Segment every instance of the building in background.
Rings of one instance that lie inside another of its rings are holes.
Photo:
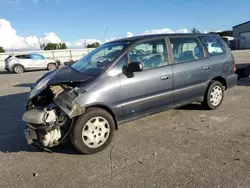
[[[233,48],[236,49],[250,49],[250,21],[234,26],[233,27],[233,31],[234,43]]]

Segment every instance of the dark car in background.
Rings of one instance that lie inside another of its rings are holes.
[[[70,61],[65,61],[64,64],[66,66],[71,66],[76,62],[79,60],[68,60]]]
[[[140,36],[113,41],[102,45],[85,56],[71,66],[66,66],[46,74],[37,81],[30,94],[27,105],[27,110],[22,117],[27,124],[25,131],[27,142],[42,149],[47,149],[57,145],[69,139],[75,148],[85,154],[91,154],[102,150],[110,143],[115,130],[123,123],[129,121],[168,109],[175,108],[194,102],[200,102],[207,109],[214,110],[220,106],[224,97],[224,91],[236,85],[237,81],[234,58],[227,45],[218,35],[212,34],[164,34],[158,35]]]

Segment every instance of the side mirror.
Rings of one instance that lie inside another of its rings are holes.
[[[143,71],[143,64],[140,62],[132,62],[128,64],[127,68],[127,72],[133,73],[134,72],[139,72]]]
[[[128,78],[130,78],[134,77],[134,74],[132,73],[137,72],[141,72],[143,69],[143,64],[140,62],[132,62],[127,65],[129,66],[124,66],[123,68],[123,72],[126,76],[127,75]]]

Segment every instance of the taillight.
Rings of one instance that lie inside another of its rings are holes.
[[[236,72],[236,60],[234,56],[233,55],[234,63],[234,72]]]

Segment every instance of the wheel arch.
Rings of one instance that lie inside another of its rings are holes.
[[[14,71],[14,67],[18,65],[22,67],[23,67],[24,70],[26,70],[24,66],[23,65],[19,63],[16,63],[12,65],[10,69],[12,71]]]
[[[217,76],[216,78],[215,76],[212,80],[220,82],[225,88],[226,91],[227,89],[227,84],[226,79],[221,76]]]
[[[111,108],[105,105],[101,104],[94,104],[96,105],[91,105],[84,108],[86,109],[94,107],[100,108],[105,110],[110,113],[114,120],[115,124],[115,129],[118,130],[118,122],[115,114]]]
[[[50,62],[48,63],[47,64],[47,68],[48,68],[50,64],[55,64],[53,65],[58,66],[56,62]]]

